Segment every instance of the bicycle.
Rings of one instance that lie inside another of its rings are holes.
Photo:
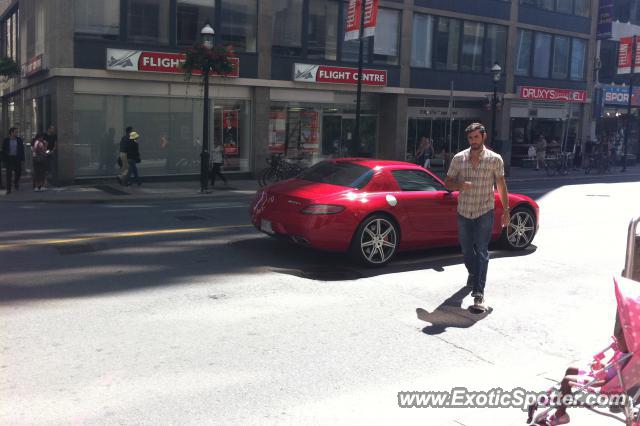
[[[294,177],[298,175],[307,168],[297,163],[292,163],[282,158],[282,154],[274,154],[266,161],[270,166],[261,171],[258,176],[258,182],[261,187],[266,186],[272,183]]]
[[[589,156],[588,160],[585,167],[585,174],[590,174],[592,169],[596,171],[599,174],[603,174],[608,173],[611,171],[610,157],[601,153],[597,153]]]
[[[553,176],[557,174],[564,176],[568,174],[569,170],[569,162],[571,158],[571,154],[566,152],[562,152],[557,156],[550,156],[545,159],[545,169],[548,176]]]

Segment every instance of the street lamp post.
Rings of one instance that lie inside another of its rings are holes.
[[[493,75],[493,87],[492,110],[491,145],[495,150],[496,144],[496,121],[497,105],[498,101],[497,96],[497,87],[501,77],[501,73],[502,69],[497,62],[492,66],[491,71]]]
[[[208,181],[209,151],[209,120],[210,112],[209,89],[209,74],[211,66],[210,62],[206,61],[202,70],[204,78],[204,93],[203,100],[204,104],[203,111],[203,132],[201,156],[201,168],[200,172],[201,188],[202,194],[208,190]],[[207,22],[200,32],[203,46],[207,49],[213,49],[215,32],[208,22]]]

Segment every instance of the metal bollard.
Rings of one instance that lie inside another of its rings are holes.
[[[640,215],[632,220],[629,225],[628,232],[625,266],[622,275],[626,278],[631,279],[636,281],[640,281],[640,262],[638,258],[638,253],[640,253],[640,237],[637,233],[637,227],[640,222]]]

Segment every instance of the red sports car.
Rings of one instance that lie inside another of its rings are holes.
[[[458,192],[450,192],[438,177],[421,167],[406,162],[351,158],[330,160],[318,163],[295,178],[273,184],[258,191],[250,209],[252,223],[258,230],[275,237],[284,237],[296,243],[322,250],[348,252],[356,259],[370,266],[387,264],[397,252],[439,246],[458,246],[457,221],[456,215]],[[523,195],[509,194],[511,217],[510,226],[502,228],[500,222],[503,210],[499,195],[496,191],[495,219],[492,235],[492,240],[498,240],[509,249],[522,250],[531,243],[537,231],[539,208],[535,201]]]

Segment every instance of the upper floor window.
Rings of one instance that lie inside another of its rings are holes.
[[[8,16],[2,23],[2,51],[3,55],[14,60],[14,61],[19,62],[18,53],[18,42],[17,40],[19,32],[18,16],[19,16],[18,10]]]
[[[386,9],[380,8],[378,12],[375,34],[373,38],[373,62],[392,65],[397,65],[399,62],[399,48],[400,12],[396,10]]]
[[[234,51],[241,52],[256,52],[257,48],[257,0],[221,0],[221,37],[224,44],[231,45]]]
[[[338,26],[339,22],[339,9],[340,3],[335,1],[319,0],[309,2],[309,13],[307,35],[307,57],[313,59],[337,60],[337,55],[338,37],[340,33]]]
[[[74,9],[75,15],[75,32],[83,34],[112,39],[119,37],[120,27],[120,2],[107,2],[103,0],[76,0]]]
[[[206,21],[209,21],[213,26],[215,21],[215,0],[177,0],[177,42],[181,45],[191,45],[196,43],[200,38],[200,32]]]
[[[128,0],[127,16],[128,36],[130,41],[163,44],[168,44],[169,40],[168,34],[169,24],[169,8],[170,2],[165,0]]]
[[[517,75],[559,79],[584,80],[584,72],[586,60],[586,50],[587,44],[586,39],[572,38],[527,30],[519,30],[515,68],[513,72]]]
[[[590,14],[590,0],[520,0],[520,4],[528,5],[542,9],[567,14],[574,14],[579,16],[588,17]]]
[[[503,26],[470,21],[461,21],[456,19],[419,14],[414,14],[411,63],[412,67],[434,68],[454,71],[489,72],[494,63],[504,65],[506,56],[507,34],[507,27]]]
[[[272,47],[272,53],[290,56],[301,56],[302,52],[302,28],[303,0],[273,0],[272,5],[273,28]]]

